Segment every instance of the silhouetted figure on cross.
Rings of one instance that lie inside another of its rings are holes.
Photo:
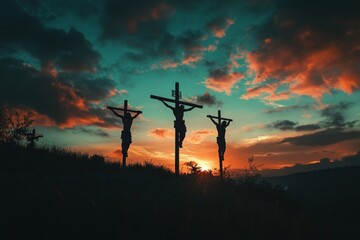
[[[222,121],[221,124],[217,123],[213,118],[214,117],[209,117],[210,119],[216,126],[218,134],[217,139],[218,149],[219,159],[223,161],[224,159],[224,154],[226,150],[226,143],[225,139],[226,127],[228,127],[230,125],[230,121]]]
[[[175,131],[175,174],[179,176],[180,170],[180,153],[179,148],[181,148],[184,139],[186,134],[186,128],[184,118],[184,112],[189,111],[195,108],[202,108],[202,106],[197,104],[191,103],[192,102],[181,101],[181,93],[179,90],[179,84],[177,81],[175,84],[175,90],[172,90],[172,95],[175,99],[166,98],[154,95],[150,95],[150,98],[160,100],[164,105],[172,110],[175,117],[174,125]],[[174,103],[174,107],[166,103],[167,102]],[[183,106],[192,106],[187,109]]]
[[[121,132],[122,146],[122,153],[126,158],[128,155],[127,153],[131,143],[132,143],[131,128],[133,121],[141,112],[138,112],[132,117],[130,113],[128,113],[128,112],[123,115],[118,114],[114,109],[110,109],[114,114],[122,119],[123,125],[123,131]]]
[[[174,127],[178,132],[179,135],[177,136],[179,141],[179,147],[182,148],[182,144],[186,134],[187,129],[186,128],[184,117],[184,112],[190,111],[196,107],[192,106],[192,107],[185,109],[186,108],[182,105],[181,105],[177,108],[173,107],[168,104],[163,100],[160,100],[164,105],[172,110],[175,117],[174,126]]]
[[[221,179],[223,179],[223,166],[224,156],[226,149],[226,143],[225,139],[226,129],[230,124],[230,122],[234,120],[227,118],[223,118],[221,115],[221,110],[218,110],[218,116],[214,116],[208,115],[207,116],[216,126],[218,134],[217,138],[218,150],[219,159],[220,175]]]

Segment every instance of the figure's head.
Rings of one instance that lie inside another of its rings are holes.
[[[182,105],[179,106],[180,109],[184,109],[184,106]]]
[[[224,126],[226,126],[227,122],[226,121],[222,121],[221,125]]]
[[[130,113],[126,113],[125,116],[125,117],[130,118],[131,118],[131,114]]]

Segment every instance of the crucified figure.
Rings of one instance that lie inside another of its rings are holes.
[[[123,125],[123,131],[121,132],[122,146],[122,152],[123,156],[127,157],[128,155],[127,153],[131,143],[132,143],[131,128],[133,121],[141,112],[138,112],[132,117],[130,113],[128,113],[128,112],[123,115],[118,114],[114,109],[110,109],[114,114],[122,119]]]
[[[185,109],[186,108],[182,105],[181,104],[178,108],[174,107],[173,107],[168,104],[163,100],[160,101],[164,104],[164,105],[172,110],[175,117],[174,126],[174,128],[178,131],[179,135],[177,136],[179,140],[179,147],[182,148],[182,143],[185,137],[187,129],[186,130],[185,120],[183,119],[184,115],[184,112],[190,111],[196,107],[192,106],[192,107]]]
[[[209,116],[210,119],[216,126],[218,134],[217,140],[218,148],[218,152],[220,160],[224,161],[224,154],[226,150],[226,143],[225,139],[226,127],[228,127],[230,123],[230,121],[222,121],[221,124],[220,124],[213,119],[213,117]]]

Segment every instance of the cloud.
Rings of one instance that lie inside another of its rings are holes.
[[[214,106],[218,106],[218,107],[223,105],[223,102],[218,100],[217,99],[215,95],[211,95],[209,92],[205,92],[203,95],[199,95],[195,97],[198,104],[202,104],[207,105],[210,107]]]
[[[329,105],[322,110],[321,111],[321,115],[326,118],[325,120],[320,123],[325,127],[334,127],[338,128],[347,127],[351,128],[354,127],[357,121],[346,122],[345,119],[344,112],[350,108],[350,107],[354,104],[349,102],[347,103],[342,102],[333,105]]]
[[[266,85],[271,84],[275,92],[285,87],[290,94],[303,95],[309,96],[319,101],[324,94],[330,93],[333,89],[343,91],[350,94],[359,89],[360,85],[358,80],[360,76],[360,60],[359,49],[360,33],[357,29],[359,18],[358,12],[359,4],[349,0],[345,0],[340,6],[337,2],[322,1],[315,3],[309,0],[278,1],[275,12],[266,22],[256,28],[256,37],[261,43],[258,48],[247,53],[248,68],[256,75],[250,90],[259,85]],[[264,97],[260,94],[246,94],[246,98]],[[276,84],[271,83],[275,78]],[[286,99],[285,96],[277,100]]]
[[[349,102],[345,103],[341,101],[340,103],[332,105],[327,106],[320,111],[321,116],[326,118],[325,119],[316,123],[307,124],[303,125],[298,125],[298,123],[293,122],[289,120],[279,120],[274,122],[267,125],[268,128],[283,130],[308,131],[312,131],[321,129],[340,128],[351,128],[355,127],[358,120],[347,122],[345,119],[345,112],[354,104]],[[288,109],[298,109],[298,105],[294,105],[289,107],[280,107],[275,109],[275,112],[280,112],[284,111]]]
[[[345,130],[338,128],[334,128],[336,129],[327,129],[322,131],[304,135],[293,137],[284,138],[284,139],[279,142],[282,143],[288,143],[299,146],[322,146],[329,145],[341,142],[350,140],[359,139],[360,137],[360,131],[354,130],[356,131],[343,131]]]
[[[241,99],[247,99],[258,98],[256,97],[269,101],[276,101],[289,99],[292,95],[289,91],[285,90],[286,91],[277,92],[277,87],[278,89],[279,85],[280,84],[274,83],[270,84],[265,84],[248,88],[247,90],[246,88],[246,93],[241,96]]]
[[[192,131],[187,138],[188,141],[194,144],[198,144],[202,143],[205,138],[209,136],[216,136],[217,132],[216,130],[208,129],[202,129],[204,130],[200,130]]]
[[[153,136],[160,138],[174,138],[175,135],[174,130],[170,129],[162,128],[156,128],[150,131],[150,135]]]
[[[218,68],[210,69],[208,78],[204,81],[205,86],[208,88],[213,90],[217,92],[224,92],[228,95],[230,95],[237,82],[239,82],[244,76],[243,74],[239,72],[235,72],[231,70],[229,71],[227,67],[223,68]]]
[[[277,121],[276,121],[272,123],[267,125],[268,128],[278,129],[283,131],[288,130],[293,130],[294,128],[297,124],[297,123],[287,120],[279,120]]]
[[[266,125],[267,128],[276,129],[284,131],[292,130],[299,131],[313,131],[318,130],[324,128],[319,123],[313,124],[298,125],[298,123],[288,120],[278,120],[276,121]]]
[[[95,50],[90,42],[86,40],[83,34],[74,28],[72,28],[67,32],[61,29],[46,27],[38,20],[26,12],[14,1],[4,1],[0,13],[0,22],[8,23],[0,25],[0,35],[4,36],[0,40],[0,49],[7,49],[12,54],[22,50],[28,53],[35,58],[39,60],[43,68],[46,69],[50,67],[54,68],[58,68],[63,71],[75,72],[88,71],[93,72],[97,70],[100,58],[100,54]]]
[[[216,18],[209,22],[206,26],[209,30],[210,29],[215,37],[220,38],[224,37],[228,28],[232,25],[234,24],[234,20],[233,20],[229,18]]]
[[[105,78],[92,78],[88,75],[73,74],[69,75],[67,74],[54,76],[47,72],[39,70],[21,60],[10,58],[0,58],[0,75],[4,78],[0,83],[0,104],[7,104],[12,108],[35,111],[42,119],[42,121],[47,120],[46,125],[57,125],[61,127],[71,127],[79,125],[83,125],[96,124],[102,126],[109,126],[108,119],[104,110],[97,109],[92,103],[106,99],[112,96],[114,91],[114,83],[111,79]]]
[[[306,110],[310,109],[310,106],[307,104],[303,105],[297,105],[283,106],[270,109],[266,109],[264,112],[268,114],[279,113],[281,113],[294,110],[302,110],[302,109]]]
[[[199,31],[194,31],[190,29],[176,36],[167,33],[164,35],[168,36],[165,42],[163,40],[160,44],[165,46],[166,50],[165,52],[156,50],[150,54],[153,55],[146,54],[153,58],[156,57],[163,57],[166,59],[159,62],[152,65],[151,69],[169,69],[176,68],[180,66],[194,66],[194,64],[202,60],[205,52],[211,52],[215,51],[217,47],[211,44],[207,46],[204,46],[205,37],[203,33]],[[181,56],[178,56],[177,52],[181,52]]]
[[[304,125],[300,125],[295,127],[295,130],[298,131],[311,131],[318,130],[322,128],[319,124],[306,124]]]
[[[30,12],[38,18],[44,21],[52,21],[58,18],[70,13],[74,13],[82,19],[87,19],[97,14],[98,15],[100,11],[99,1],[95,0],[78,1],[66,0],[37,1],[32,1],[20,0],[21,6],[25,9]]]
[[[120,38],[123,33],[126,32],[135,35],[149,27],[156,29],[162,27],[157,23],[162,21],[170,15],[172,11],[172,7],[166,3],[162,1],[143,1],[135,0],[124,4],[124,2],[112,0],[108,0],[105,5],[105,14],[102,20],[102,39],[113,39]],[[146,33],[150,34],[150,30]]]

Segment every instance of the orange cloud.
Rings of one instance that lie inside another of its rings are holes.
[[[182,63],[182,64],[186,65],[190,65],[199,61],[203,59],[202,54],[196,53],[194,53],[192,54],[187,55],[183,58]]]
[[[247,89],[245,94],[244,94],[240,97],[243,99],[249,99],[259,97],[266,100],[271,101],[276,101],[290,99],[291,95],[289,91],[278,92],[278,94],[276,91],[278,87],[278,84],[266,84],[264,85],[258,86],[250,88]]]
[[[249,69],[255,76],[251,86],[242,98],[247,99],[257,97],[264,98],[272,98],[274,101],[289,98],[292,94],[309,96],[320,102],[323,95],[331,93],[332,89],[339,90],[351,94],[356,90],[360,89],[360,72],[358,67],[360,63],[358,52],[353,46],[356,42],[351,42],[348,37],[338,36],[332,41],[326,38],[316,31],[307,30],[305,31],[299,29],[292,39],[265,38],[264,43],[257,49],[248,53],[246,57]],[[283,93],[281,97],[271,94],[267,95],[258,93],[253,89],[261,88],[265,90],[270,87],[259,86],[270,79],[275,79],[277,84],[271,84],[272,89],[274,94],[280,87],[287,86],[289,91]]]
[[[211,70],[209,76],[204,82],[207,88],[211,89],[217,92],[224,92],[228,95],[230,95],[232,90],[237,82],[239,82],[244,76],[242,73],[238,72],[227,72],[226,70],[220,69],[216,69],[212,71]]]
[[[150,21],[158,21],[167,17],[173,11],[172,7],[164,3],[160,3],[148,9],[145,13],[138,15],[134,16],[126,21],[125,26],[128,32],[133,33],[137,33],[139,24]]]
[[[208,24],[207,26],[212,32],[215,37],[220,38],[224,37],[226,34],[227,29],[232,25],[234,24],[234,20],[227,18],[218,18],[220,19],[216,19],[209,23]]]
[[[150,131],[150,135],[153,136],[160,138],[174,138],[175,134],[174,135],[174,130],[170,129],[162,128],[156,128]]]
[[[198,144],[202,143],[205,138],[209,136],[215,136],[217,134],[216,130],[208,129],[203,129],[205,130],[200,130],[192,131],[187,138],[189,142],[193,143],[194,144]]]

